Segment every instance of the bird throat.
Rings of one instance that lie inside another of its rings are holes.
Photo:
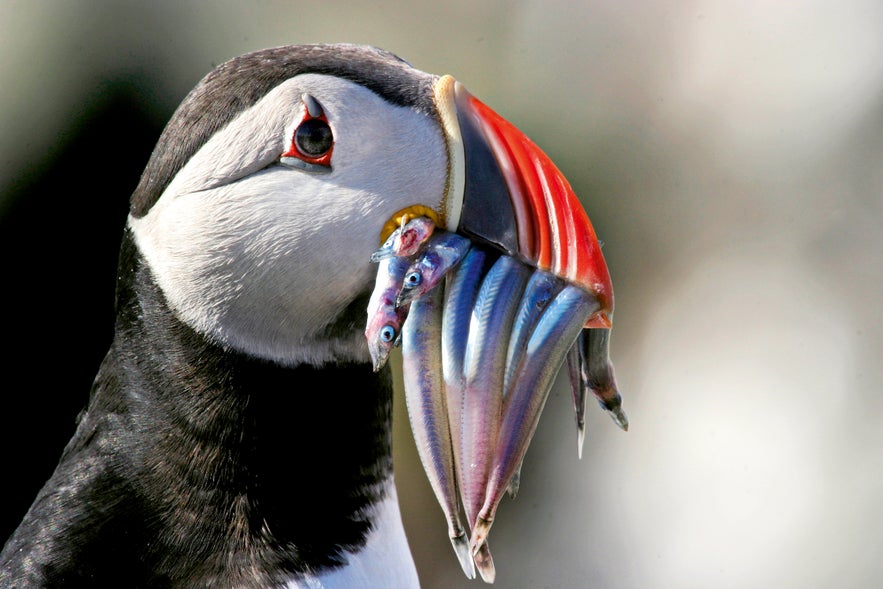
[[[391,378],[388,370],[375,375],[370,364],[352,363],[287,367],[226,349],[205,339],[174,316],[143,262],[135,260],[135,271],[119,279],[117,337],[99,374],[90,407],[97,404],[119,405],[124,427],[101,433],[101,443],[112,443],[117,449],[120,467],[114,475],[128,481],[122,488],[133,490],[147,514],[149,546],[140,547],[148,561],[155,555],[154,569],[171,576],[212,579],[233,564],[235,570],[278,570],[280,579],[345,563],[343,553],[361,549],[372,527],[371,508],[383,500],[392,472],[391,441]],[[88,420],[98,411],[86,413],[77,436],[96,429]],[[141,256],[127,237],[121,256]],[[177,570],[181,563],[199,563],[199,571]],[[190,554],[163,565],[162,559],[169,554]]]

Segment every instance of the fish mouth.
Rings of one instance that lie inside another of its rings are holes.
[[[446,228],[491,246],[587,291],[599,301],[599,309],[587,320],[586,327],[607,328],[611,326],[614,304],[610,275],[592,224],[568,181],[547,155],[522,132],[475,97],[451,76],[442,76],[435,85],[435,101],[445,133],[449,160],[447,192],[444,202],[443,218]]]

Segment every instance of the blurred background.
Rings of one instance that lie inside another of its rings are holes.
[[[576,435],[566,378],[558,379],[527,457],[518,500],[504,500],[491,536],[499,588],[864,588],[883,585],[883,304],[883,4],[876,0],[782,2],[701,0],[628,3],[541,1],[232,2],[49,1],[36,3],[7,0],[0,5],[0,247],[4,381],[0,417],[5,505],[0,516],[2,539],[13,530],[58,459],[112,336],[115,264],[129,197],[163,125],[189,89],[215,65],[244,52],[282,44],[344,41],[379,45],[436,74],[450,73],[544,148],[568,177],[593,220],[613,276],[617,307],[612,352],[632,429],[623,434],[601,411],[590,411],[584,457],[577,461]],[[446,538],[444,521],[418,463],[400,395],[396,406],[395,459],[404,521],[425,588],[477,587],[463,578]]]

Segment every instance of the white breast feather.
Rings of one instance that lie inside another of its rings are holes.
[[[375,524],[363,550],[357,553],[345,555],[348,565],[332,572],[317,576],[310,576],[305,579],[290,582],[284,589],[341,589],[372,588],[397,589],[420,589],[417,573],[403,528],[394,484],[391,479],[387,483],[388,493],[384,500],[374,508],[373,520]]]

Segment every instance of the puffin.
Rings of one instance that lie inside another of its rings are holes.
[[[429,216],[440,226],[585,286],[603,302],[595,326],[609,325],[613,290],[591,225],[564,177],[539,148],[450,76],[425,73],[384,49],[348,44],[278,46],[231,59],[209,72],[183,100],[162,133],[133,194],[120,246],[113,341],[99,369],[86,406],[56,468],[0,554],[0,586],[19,588],[208,588],[219,589],[419,587],[419,578],[408,547],[394,485],[391,447],[392,379],[389,366],[374,372],[363,330],[376,267],[369,259],[403,215]]]

